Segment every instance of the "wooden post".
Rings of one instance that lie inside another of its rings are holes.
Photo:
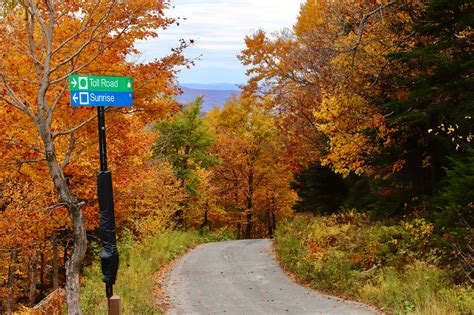
[[[114,295],[108,299],[108,315],[119,315],[121,314],[120,309],[120,297]]]

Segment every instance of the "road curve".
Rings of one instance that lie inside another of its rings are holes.
[[[270,240],[241,240],[205,244],[193,250],[174,265],[168,276],[165,289],[165,295],[171,304],[167,314],[376,314],[377,312],[362,304],[350,302],[320,294],[312,290],[303,287],[293,282],[285,275],[272,257]]]

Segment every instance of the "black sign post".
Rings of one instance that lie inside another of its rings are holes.
[[[112,180],[111,172],[107,168],[107,163],[106,140],[104,107],[98,107],[98,129],[99,137],[100,159],[100,170],[97,175],[98,196],[100,213],[100,237],[102,242],[103,248],[101,255],[101,267],[103,275],[103,280],[106,286],[106,295],[108,299],[113,296],[113,286],[115,282],[118,269],[119,260],[119,256],[116,243],[115,225]]]
[[[101,266],[103,277],[103,281],[106,287],[106,296],[108,300],[108,313],[114,315],[120,313],[120,298],[117,296],[113,296],[113,285],[115,284],[119,262],[119,255],[116,242],[114,208],[112,182],[111,172],[107,168],[106,136],[105,121],[105,107],[113,106],[116,107],[128,107],[133,106],[133,100],[132,77],[101,76],[79,75],[71,75],[69,78],[70,100],[71,105],[76,107],[89,106],[97,106],[98,112],[98,125],[100,156],[100,170],[97,175],[97,186],[100,216],[100,237],[102,242],[103,248],[101,255]]]

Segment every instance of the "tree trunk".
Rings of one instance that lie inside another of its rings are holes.
[[[204,221],[202,225],[202,227],[209,227],[208,217],[208,213],[209,205],[207,201],[206,204],[204,214]]]
[[[184,219],[184,210],[186,206],[186,202],[187,202],[189,196],[186,196],[186,201],[183,201],[179,202],[179,207],[175,212],[175,227],[179,229],[185,229],[184,224],[185,226]],[[185,187],[185,183],[184,179],[180,179],[180,188],[184,191],[186,191]]]
[[[59,287],[59,283],[58,279],[59,275],[59,264],[58,259],[59,261],[58,252],[58,247],[56,241],[56,237],[53,237],[52,244],[52,258],[53,278],[53,289],[55,290]]]
[[[276,216],[274,211],[273,210],[271,215],[272,217],[271,223],[272,225],[272,231],[271,238],[273,238],[273,234],[276,229]]]
[[[34,306],[36,297],[36,293],[37,275],[37,265],[38,255],[36,252],[31,259],[29,263],[29,280],[30,278],[29,285],[29,291],[28,298],[29,304],[30,306]]]
[[[237,238],[238,240],[242,239],[242,228],[241,226],[242,216],[240,212],[240,209],[238,209],[238,221],[236,225],[237,233]],[[239,196],[238,185],[238,181],[234,181],[233,183],[234,189],[234,201],[235,207],[240,208],[239,205]]]
[[[45,286],[44,276],[45,268],[44,249],[42,249],[42,251],[40,255],[40,297],[42,298],[44,294]]]
[[[275,197],[272,197],[271,202],[271,204],[269,208],[269,224],[268,229],[269,237],[273,239],[273,235],[276,228],[276,224],[275,207]]]
[[[237,238],[238,240],[242,239],[241,230],[241,224],[239,221],[236,226],[237,232]],[[240,221],[240,218],[239,219]]]
[[[248,175],[248,188],[246,200],[246,204],[247,208],[246,213],[246,223],[244,239],[250,239],[251,237],[252,228],[253,206],[254,181],[253,172],[253,168],[252,166]]]
[[[14,293],[14,277],[16,269],[16,265],[18,261],[18,254],[16,249],[12,250],[10,254],[11,257],[11,261],[9,266],[8,273],[7,287],[9,294],[6,303],[6,308],[5,310],[7,314],[11,314],[12,313]]]
[[[85,255],[87,246],[86,227],[81,205],[71,191],[65,177],[62,169],[58,162],[56,155],[56,151],[49,127],[44,120],[40,124],[42,139],[45,146],[46,157],[51,177],[61,201],[67,208],[72,221],[73,235],[73,250],[72,254],[65,263],[66,271],[66,289],[68,309],[68,314],[81,314],[80,303],[80,285],[79,281],[80,271]]]
[[[204,221],[203,226],[205,227],[209,227],[208,214],[208,210],[206,207],[204,214]]]
[[[68,314],[81,314],[80,303],[80,270],[84,259],[87,246],[86,229],[83,213],[79,206],[76,210],[72,211],[72,215],[74,239],[74,247],[72,255],[68,259],[66,263],[66,289],[68,309]]]
[[[252,226],[252,219],[253,213],[249,209],[247,213],[246,216],[246,222],[245,233],[244,237],[245,239],[249,239],[251,238]]]
[[[64,244],[63,251],[63,260],[64,264],[62,272],[64,279],[66,279],[66,263],[69,255],[68,251],[69,247],[69,242],[67,242]]]
[[[268,234],[270,238],[273,238],[273,228],[272,215],[272,211],[270,210],[269,216],[268,229]]]

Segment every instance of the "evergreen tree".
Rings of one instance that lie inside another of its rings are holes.
[[[414,29],[418,44],[410,49],[389,56],[404,69],[396,82],[400,97],[386,104],[389,114],[390,123],[397,128],[397,139],[398,147],[385,152],[387,157],[405,162],[404,170],[394,177],[394,185],[403,186],[407,193],[421,200],[419,197],[435,195],[441,187],[442,180],[445,175],[444,168],[448,165],[450,157],[456,159],[465,154],[466,150],[471,146],[474,110],[473,97],[473,75],[472,41],[474,36],[471,25],[474,20],[472,0],[431,0],[428,5],[425,15],[416,25]]]
[[[446,185],[437,199],[437,203],[440,209],[439,220],[442,226],[451,227],[456,225],[463,228],[468,227],[474,227],[474,150],[467,151],[467,156],[456,160],[452,159],[452,167],[446,170],[447,175],[445,181]]]
[[[338,211],[347,195],[347,180],[345,181],[340,174],[336,174],[328,167],[317,164],[312,165],[301,173],[295,176],[295,180],[292,184],[292,188],[297,191],[299,198],[293,208],[299,212],[311,212],[321,214],[328,214]]]

